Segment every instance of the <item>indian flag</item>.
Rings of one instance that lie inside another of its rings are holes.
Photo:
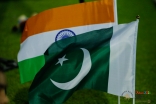
[[[92,89],[99,90],[115,95],[119,96],[123,96],[127,98],[135,98],[135,75],[136,41],[137,36],[138,20],[127,24],[123,24],[103,29],[96,28],[90,30],[90,26],[85,33],[81,33],[76,29],[70,28],[61,30],[56,32],[55,42],[50,44],[50,45],[46,50],[43,55],[45,63],[41,69],[36,75],[29,90],[29,104],[63,104],[76,90],[83,89]],[[49,35],[46,39],[47,40],[51,34],[50,32]],[[43,41],[46,37],[42,37]]]
[[[39,14],[28,19],[21,39],[20,50],[18,54],[18,62],[20,73],[20,78],[22,83],[32,80],[36,74],[45,64],[46,63],[44,55],[45,51],[47,50],[50,45],[57,42],[63,38],[66,38],[79,35],[87,32],[110,27],[117,23],[116,16],[117,18],[116,13],[115,6],[113,0],[99,0],[97,1],[89,2],[78,4],[61,7],[55,8],[39,13]],[[69,31],[61,32],[62,31],[67,30],[71,30]],[[73,31],[71,35],[71,31]],[[62,35],[57,35],[60,34]]]

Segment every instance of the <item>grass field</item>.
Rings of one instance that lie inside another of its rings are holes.
[[[149,91],[152,93],[148,95],[136,95],[136,104],[147,104],[147,100],[149,100],[152,102],[149,104],[156,104],[156,67],[156,6],[152,0],[117,0],[118,8],[118,17],[119,23],[126,23],[135,20],[136,15],[140,14],[140,20],[138,34],[137,50],[136,69],[136,91]],[[21,14],[25,14],[29,17],[32,13],[36,12],[38,13],[44,10],[55,7],[77,3],[78,3],[78,0],[37,0],[39,1],[33,0],[0,0],[0,12],[1,10],[0,17],[0,57],[8,59],[12,59],[16,60],[19,49],[21,33],[12,33],[11,30],[12,26],[17,24],[17,19]],[[19,72],[18,69],[14,69],[4,73],[7,75],[8,87],[7,93],[10,100],[10,104],[25,104],[28,99],[28,90],[31,83],[20,84]],[[111,95],[103,92],[92,90],[81,90],[76,92],[67,100],[65,104],[117,104],[117,96]],[[133,99],[126,100],[121,96],[121,104],[131,104]],[[92,0],[85,0],[90,1]]]

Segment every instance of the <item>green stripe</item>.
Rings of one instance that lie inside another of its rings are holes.
[[[33,58],[32,58],[22,61],[17,64],[19,65],[20,75],[21,83],[27,82],[32,80],[32,78],[33,80],[35,76],[38,71],[44,66],[45,62],[44,55],[40,56],[37,57]]]
[[[110,40],[112,36],[113,32],[113,28],[108,28],[110,29],[104,29],[93,31],[73,37],[61,40],[51,45],[45,53],[45,58],[46,62],[44,66],[35,77],[35,78],[30,88],[29,97],[29,103],[32,104],[36,103],[41,104],[45,103],[48,104],[62,104],[75,90],[83,88],[88,88],[100,90],[107,92],[108,86],[109,65],[110,49]],[[51,83],[50,78],[58,82],[64,82],[64,83],[69,81],[76,77],[76,76],[79,72],[81,67],[83,58],[83,54],[80,48],[84,48],[88,50],[90,52],[92,65],[89,73],[76,87],[71,90],[68,91],[62,90],[58,88]],[[54,65],[58,62],[58,58],[60,58],[66,55],[66,58],[70,60],[64,62],[63,66],[58,65]],[[46,85],[46,89],[43,89],[45,86]]]

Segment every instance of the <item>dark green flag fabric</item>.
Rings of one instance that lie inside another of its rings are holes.
[[[108,86],[109,65],[110,47],[110,40],[112,36],[113,32],[113,28],[110,28],[106,29],[102,29],[89,32],[70,37],[69,38],[65,37],[61,40],[57,41],[49,46],[44,55],[46,62],[45,64],[35,77],[29,91],[29,104],[61,104],[67,100],[74,92],[75,91],[79,89],[94,89],[103,91],[107,92]]]

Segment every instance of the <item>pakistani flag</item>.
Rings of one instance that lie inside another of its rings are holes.
[[[55,38],[55,42],[51,44],[48,48],[44,53],[45,64],[37,74],[35,77],[33,82],[30,88],[29,95],[29,104],[61,104],[69,98],[73,93],[75,91],[79,89],[91,89],[100,90],[111,94],[133,98],[135,97],[135,67],[136,47],[137,29],[138,25],[138,21],[135,21],[128,24],[123,24],[109,28],[105,29],[97,29],[80,34],[77,34],[74,29],[63,29],[56,33]]]
[[[66,6],[50,9],[42,12],[37,15],[32,17],[28,19],[21,39],[20,50],[18,54],[18,62],[20,74],[20,78],[22,83],[32,80],[33,80],[37,72],[44,66],[46,62],[44,52],[49,48],[51,44],[63,38],[65,38],[78,35],[78,34],[82,34],[87,32],[103,28],[107,28],[112,26],[117,23],[116,19],[114,18],[117,17],[117,16],[113,0],[100,0],[96,1],[77,4]],[[64,36],[60,35],[56,36],[58,33],[61,34],[69,34]],[[58,42],[58,46],[63,48],[66,47],[59,44]],[[72,41],[76,42],[78,38],[73,38],[76,39]],[[65,31],[64,32],[65,29],[69,29]]]

